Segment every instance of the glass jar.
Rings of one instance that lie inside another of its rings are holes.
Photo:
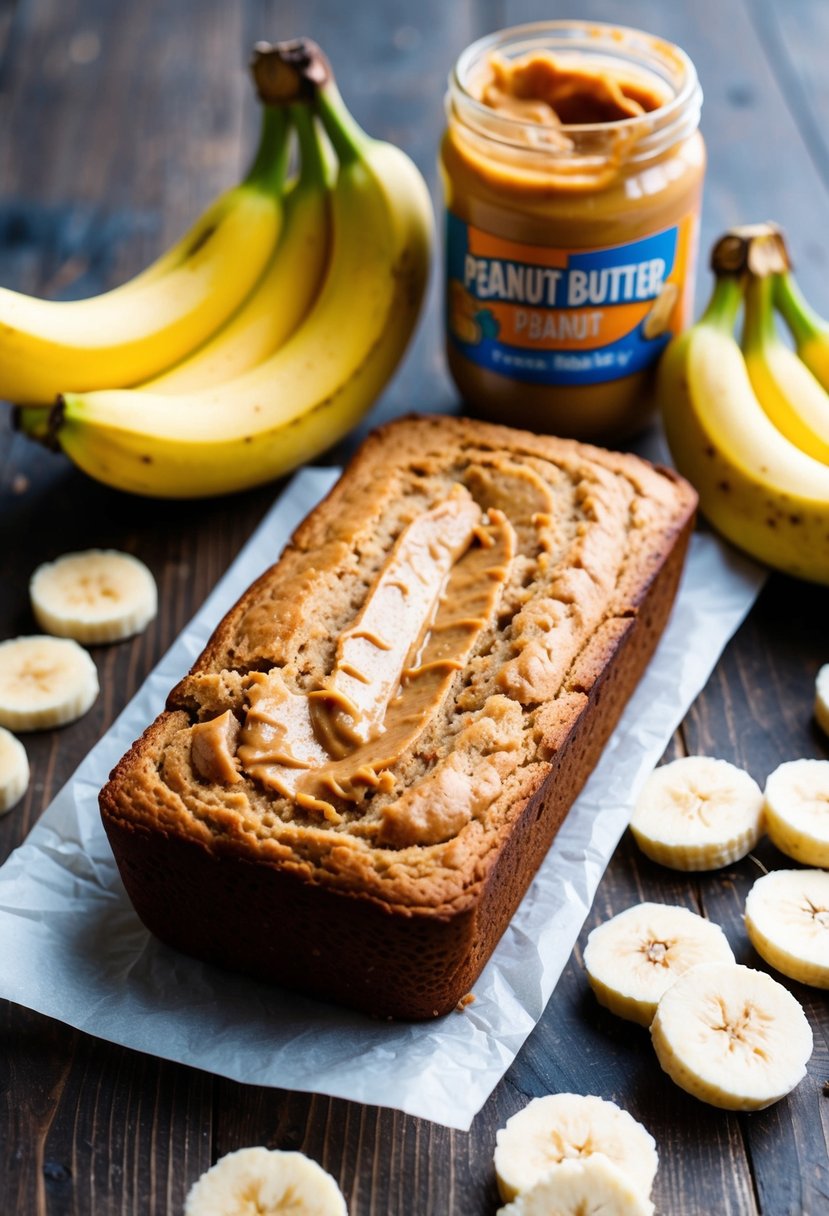
[[[449,366],[459,391],[472,410],[497,421],[583,439],[615,443],[642,429],[653,411],[652,379],[657,359],[667,343],[691,318],[705,150],[698,128],[702,96],[694,66],[682,50],[642,31],[581,21],[551,21],[518,27],[483,38],[463,51],[449,79],[447,122],[440,159],[446,204],[446,341]],[[564,100],[551,125],[544,122],[543,97],[553,82]],[[508,97],[493,85],[493,72],[516,91]],[[605,101],[622,97],[618,115]]]

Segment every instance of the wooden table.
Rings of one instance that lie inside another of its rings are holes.
[[[456,53],[481,33],[524,20],[578,13],[642,26],[681,43],[696,61],[705,91],[704,128],[710,153],[701,248],[729,223],[775,217],[788,229],[806,294],[829,314],[829,90],[825,70],[829,7],[819,0],[707,0],[668,5],[656,0],[534,5],[514,0],[339,3],[335,0],[175,0],[117,4],[103,0],[0,0],[0,282],[34,292],[91,294],[132,273],[177,235],[212,195],[235,179],[253,142],[254,104],[244,65],[253,40],[309,33],[330,50],[344,95],[365,127],[406,147],[436,187],[435,161],[445,76]],[[741,926],[742,899],[758,871],[751,859],[713,876],[676,877],[644,861],[626,838],[611,863],[578,946],[538,1027],[468,1133],[343,1101],[241,1085],[101,1042],[17,1006],[0,1006],[0,1212],[5,1216],[161,1216],[180,1213],[188,1186],[220,1155],[244,1145],[303,1149],[338,1177],[353,1216],[486,1216],[498,1207],[491,1163],[495,1130],[531,1096],[570,1089],[615,1098],[653,1131],[662,1157],[654,1199],[665,1216],[828,1212],[829,1018],[823,994],[792,984],[816,1032],[809,1076],[789,1099],[760,1114],[732,1115],[703,1106],[676,1089],[656,1067],[645,1032],[606,1015],[590,997],[581,963],[581,945],[590,926],[643,897],[691,904],[725,926],[739,960],[758,965]],[[6,412],[0,414],[0,638],[33,631],[26,581],[37,562],[68,550],[110,545],[140,554],[159,578],[162,608],[156,624],[135,641],[94,651],[103,691],[92,712],[72,727],[26,738],[33,779],[25,802],[0,822],[0,861],[15,847],[204,598],[273,500],[274,486],[223,501],[171,505],[135,500],[94,485],[62,460],[12,435]],[[809,715],[814,672],[829,656],[827,591],[774,576],[671,744],[669,756],[700,752],[732,759],[761,780],[784,759],[829,754]],[[371,424],[410,409],[457,409],[440,345],[439,275],[435,275],[426,319],[404,367],[371,416]],[[769,845],[756,856],[780,864]]]

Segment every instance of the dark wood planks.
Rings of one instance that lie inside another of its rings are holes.
[[[244,74],[238,69],[248,51],[238,6],[185,4],[132,6],[49,2],[19,6],[0,83],[0,125],[13,136],[2,141],[3,214],[39,224],[29,241],[2,249],[3,282],[60,295],[99,290],[137,269],[179,233],[213,194],[236,178],[255,132],[241,133]],[[212,1077],[100,1043],[25,1010],[3,1006],[0,1060],[0,1192],[3,1210],[34,1216],[50,1213],[178,1213],[189,1185],[212,1161]],[[10,437],[4,415],[0,443],[0,548],[3,570],[0,636],[34,631],[25,586],[34,563],[67,549],[112,545],[140,553],[160,579],[160,618],[143,637],[122,647],[95,649],[103,693],[88,717],[62,731],[26,738],[34,780],[24,805],[0,822],[0,856],[15,846],[198,606],[268,506],[274,491],[240,496],[231,514],[218,501],[175,510],[129,498],[90,484],[59,459]],[[66,235],[80,234],[76,249]]]
[[[829,41],[829,8],[819,0],[789,0],[784,4],[776,4],[771,0],[750,0],[750,8],[759,39],[782,90],[786,104],[825,184],[829,187],[829,135],[826,128],[826,115],[829,110],[829,88],[825,68],[825,49]],[[829,312],[829,289],[826,284],[827,256],[822,240],[821,197],[806,196],[812,208],[812,221],[807,229],[790,232],[793,253],[799,269],[804,270],[816,260],[819,275],[813,275],[816,305]],[[798,179],[789,182],[792,193],[803,189]]]
[[[740,924],[742,899],[755,871],[749,861],[723,875],[685,881],[643,861],[627,839],[614,858],[576,951],[536,1032],[467,1134],[343,1100],[242,1086],[111,1047],[24,1010],[5,1006],[0,1023],[0,1196],[24,1216],[179,1214],[187,1187],[216,1156],[249,1143],[304,1149],[339,1178],[354,1216],[485,1216],[498,1206],[490,1160],[497,1127],[531,1095],[570,1089],[616,1098],[653,1129],[663,1155],[655,1196],[661,1214],[818,1212],[825,1210],[828,1170],[820,1087],[829,1074],[823,997],[796,988],[819,1035],[809,1079],[791,1100],[759,1116],[720,1115],[682,1095],[658,1072],[645,1033],[617,1022],[592,1002],[579,960],[590,926],[642,897],[685,903],[722,921],[740,957],[754,963]],[[1,204],[41,218],[26,248],[11,255],[0,239],[0,282],[63,293],[97,289],[134,270],[176,235],[209,197],[236,176],[254,136],[254,109],[242,67],[253,39],[310,33],[331,51],[343,93],[369,131],[401,143],[417,160],[439,198],[435,161],[445,74],[465,43],[503,23],[572,13],[567,7],[497,1],[343,6],[334,0],[251,0],[245,5],[147,0],[140,6],[107,5],[103,0],[0,0],[0,127],[12,135],[0,145]],[[93,485],[54,458],[0,432],[0,560],[11,567],[0,598],[0,637],[32,629],[24,586],[33,563],[70,548],[109,543],[141,554],[161,578],[163,614],[143,639],[97,654],[104,694],[87,720],[45,737],[27,739],[35,777],[25,805],[0,823],[0,858],[15,845],[195,609],[265,511],[274,489],[192,506],[144,504]],[[692,6],[607,1],[579,6],[579,12],[650,27],[682,42],[697,61],[707,93],[705,120],[711,158],[702,247],[727,223],[773,215],[809,244],[803,284],[819,304],[827,252],[819,212],[825,205],[825,179],[792,97],[761,0],[704,0]],[[762,778],[778,759],[827,751],[809,722],[810,681],[824,642],[827,594],[775,579],[672,746],[734,758]],[[440,349],[439,263],[426,320],[399,377],[372,414],[371,423],[411,408],[455,408]],[[800,0],[775,16],[799,61],[822,28],[817,4]],[[822,96],[817,75],[805,95],[820,124]],[[64,239],[70,220],[78,239],[68,255]]]

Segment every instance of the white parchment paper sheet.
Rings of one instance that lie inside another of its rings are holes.
[[[23,843],[0,869],[0,995],[99,1037],[245,1082],[322,1093],[393,1108],[466,1130],[540,1017],[570,953],[603,872],[628,820],[634,797],[758,593],[763,573],[709,536],[695,536],[673,617],[646,675],[507,932],[474,989],[476,999],[466,1010],[427,1024],[387,1024],[221,972],[173,952],[150,937],[137,920],[124,893],[98,815],[97,794],[113,765],[163,706],[168,691],[198,656],[216,623],[251,580],[274,561],[294,527],[335,481],[335,470],[306,469],[292,482],[193,620],[107,734],[96,745]]]

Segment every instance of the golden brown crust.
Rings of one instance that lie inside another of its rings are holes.
[[[467,992],[499,938],[633,688],[667,619],[692,522],[695,495],[679,477],[630,456],[461,419],[438,417],[404,419],[372,434],[328,498],[300,525],[277,566],[264,574],[224,618],[191,672],[171,694],[168,708],[121,761],[101,795],[101,811],[127,888],[145,924],[173,945],[206,958],[391,1017],[425,1017],[450,1009]],[[243,781],[222,787],[198,779],[188,761],[192,723],[241,706],[244,672],[277,666],[302,689],[330,659],[330,632],[355,613],[366,586],[365,569],[374,569],[396,533],[470,466],[483,486],[490,463],[505,477],[520,462],[551,486],[565,520],[537,516],[505,607],[505,624],[483,643],[458,680],[444,720],[400,762],[397,791],[377,797],[336,825],[320,822]],[[450,792],[478,766],[449,763],[454,738],[477,739],[488,762],[486,798],[472,790],[468,812],[439,815],[408,795],[421,784]],[[483,728],[505,704],[521,706],[521,729],[514,712],[503,715],[513,735],[497,744]]]

